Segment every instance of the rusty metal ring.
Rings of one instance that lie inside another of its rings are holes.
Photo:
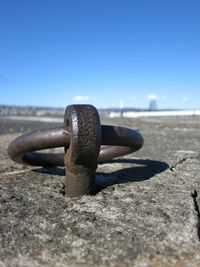
[[[20,136],[10,143],[8,150],[8,154],[10,158],[14,161],[18,163],[27,164],[34,166],[43,166],[47,167],[54,166],[64,166],[64,153],[46,153],[34,152],[40,150],[53,148],[60,147],[69,147],[70,141],[70,134],[63,126],[52,128],[39,130],[25,134]],[[143,143],[143,138],[141,134],[137,131],[128,128],[108,125],[101,125],[101,149],[99,155],[97,159],[97,163],[103,162],[112,159],[112,158],[122,156],[134,152],[138,150],[142,147]]]
[[[143,143],[143,136],[138,132],[127,128],[111,126],[101,125],[98,111],[91,105],[71,105],[66,107],[64,119],[64,126],[50,129],[36,131],[20,136],[11,143],[8,148],[8,154],[11,159],[19,163],[40,166],[66,166],[66,177],[65,190],[67,195],[71,197],[75,197],[91,193],[95,185],[95,172],[97,168],[97,163],[108,160],[112,158],[136,151],[142,147]],[[39,153],[34,151],[45,149],[54,148],[57,147],[65,147],[65,153]]]

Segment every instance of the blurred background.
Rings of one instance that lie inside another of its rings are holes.
[[[63,114],[64,107],[73,103],[77,104],[88,103],[95,105],[98,109],[117,111],[122,109],[129,111],[160,110],[199,110],[200,101],[200,1],[196,0],[73,0],[0,0],[0,115],[35,115],[58,114]]]

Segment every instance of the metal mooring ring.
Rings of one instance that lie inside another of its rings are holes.
[[[28,164],[34,166],[43,166],[47,167],[60,166],[66,166],[66,191],[67,195],[74,197],[86,194],[90,194],[95,184],[95,172],[97,167],[97,163],[103,162],[119,156],[134,152],[141,148],[143,144],[143,137],[139,132],[128,128],[106,125],[101,125],[98,113],[95,107],[88,105],[71,105],[66,108],[64,120],[64,126],[60,127],[45,129],[32,132],[20,136],[10,143],[8,149],[8,155],[13,161],[24,164]],[[36,152],[34,151],[64,146],[65,150],[65,153],[44,153]]]

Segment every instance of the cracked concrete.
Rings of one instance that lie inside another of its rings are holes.
[[[199,159],[200,157],[200,153],[199,155],[191,157],[192,156],[184,157],[181,159],[180,159],[171,166],[168,168],[173,172],[175,170],[178,165],[182,164],[186,161],[192,159],[190,160],[195,159]]]
[[[111,119],[107,119],[106,123],[131,127],[139,130],[143,133],[145,140],[143,149],[133,154],[99,165],[96,175],[96,193],[92,196],[84,196],[78,199],[70,199],[63,195],[63,183],[66,175],[63,168],[34,168],[16,164],[9,160],[6,153],[7,144],[21,132],[42,127],[41,123],[31,122],[11,122],[0,119],[0,135],[0,230],[0,266],[113,266],[117,267],[128,266],[167,266],[200,266],[199,215],[200,199],[199,145],[200,141],[200,117],[188,118],[178,118]],[[44,127],[53,125],[46,123]]]
[[[197,234],[200,242],[200,210],[198,198],[198,194],[196,190],[194,189],[191,193],[191,195],[193,199],[194,203],[194,207],[196,211],[197,215],[197,221],[198,219],[197,226]]]

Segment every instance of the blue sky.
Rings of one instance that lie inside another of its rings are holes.
[[[156,99],[159,108],[184,108],[189,109],[200,108],[200,0],[16,0],[0,0],[0,104],[6,104],[62,107],[74,103],[90,103],[98,107],[148,107],[150,99]]]

